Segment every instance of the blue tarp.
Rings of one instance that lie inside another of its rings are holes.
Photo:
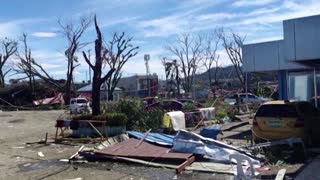
[[[255,160],[252,156],[243,151],[240,150],[235,147],[226,144],[216,140],[210,138],[206,138],[194,133],[189,132],[184,130],[180,130],[175,137],[174,137],[172,150],[179,152],[198,154],[199,155],[203,155],[208,158],[218,161],[230,162],[228,157],[232,154],[239,154],[244,155],[250,158],[254,164],[259,164],[259,161]]]
[[[202,128],[200,132],[200,135],[207,138],[217,139],[217,135],[221,132],[221,126],[219,125],[213,125],[211,126]]]
[[[145,139],[145,141],[161,145],[172,147],[173,143],[173,140],[174,136],[165,134],[157,133],[149,133]],[[144,133],[139,132],[135,131],[127,131],[128,135],[138,139],[140,139],[144,137]]]

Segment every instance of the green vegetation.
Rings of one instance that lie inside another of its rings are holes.
[[[122,100],[116,105],[115,110],[118,112],[124,113],[128,117],[127,128],[128,129],[130,130],[145,131],[149,129],[157,129],[161,127],[162,123],[163,116],[165,112],[163,110],[157,109],[156,108],[151,110],[147,111],[144,110],[144,105],[142,100],[137,98],[128,98]]]
[[[195,105],[192,103],[184,103],[182,109],[184,112],[192,111],[196,109]]]
[[[216,98],[208,98],[208,100],[207,98],[203,104],[203,107],[207,108],[208,107],[213,107],[211,106],[215,104],[214,103],[216,100]]]
[[[91,120],[106,121],[106,126],[123,126],[127,124],[127,116],[123,113],[105,113],[107,114],[96,115],[98,116],[93,116],[89,114],[84,114],[77,116],[73,117],[73,120]]]
[[[162,109],[155,108],[147,111],[144,110],[144,105],[142,100],[137,98],[127,98],[115,103],[103,104],[102,109],[102,114],[95,116],[88,114],[84,114],[77,116],[73,117],[73,120],[93,120],[106,121],[106,124],[110,126],[121,126],[126,125],[127,129],[130,130],[145,131],[149,129],[159,129],[162,125],[162,120],[165,113]]]

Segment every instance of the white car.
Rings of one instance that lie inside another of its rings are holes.
[[[235,94],[231,96],[226,97],[224,100],[224,102],[229,103],[227,104],[233,105],[237,102],[237,98],[241,99],[240,100],[240,102],[247,103],[263,103],[268,101],[268,99],[266,98],[259,97],[253,94],[249,93],[245,94],[247,93],[239,93]]]
[[[90,112],[90,108],[89,103],[87,100],[88,99],[82,98],[72,98],[70,101],[70,111],[71,115],[73,113],[81,113]]]

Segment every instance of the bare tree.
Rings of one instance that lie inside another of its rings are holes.
[[[244,74],[242,70],[242,66],[243,62],[242,57],[242,46],[245,39],[246,38],[239,35],[239,34],[232,31],[231,31],[228,33],[225,32],[224,29],[221,29],[219,33],[219,36],[222,41],[222,44],[228,56],[234,67],[238,78],[240,83],[242,86],[243,89],[244,85]]]
[[[177,60],[168,60],[167,58],[163,58],[163,60],[162,64],[163,64],[165,68],[166,77],[167,85],[166,83],[166,88],[170,95],[170,91],[171,92],[175,93],[173,94],[179,97],[180,95],[180,88],[181,80],[179,71],[177,63]]]
[[[80,43],[80,39],[85,31],[89,26],[91,22],[91,16],[86,17],[82,17],[81,16],[79,25],[76,25],[72,22],[71,21],[63,23],[60,18],[58,21],[64,35],[67,39],[68,45],[67,44],[67,49],[65,51],[65,55],[67,59],[67,78],[65,86],[65,102],[69,102],[71,95],[73,79],[73,73],[75,68],[80,65],[78,62],[78,58],[76,54],[77,51],[83,47],[84,43],[82,44]]]
[[[177,63],[180,68],[181,71],[183,76],[182,79],[182,85],[184,89],[186,92],[190,92],[192,90],[192,86],[194,82],[194,74],[195,74],[201,60],[202,54],[202,37],[199,35],[193,35],[188,33],[184,33],[184,34],[179,35],[176,40],[175,44],[171,45],[169,45],[165,48],[173,55],[174,55],[177,60]]]
[[[112,40],[106,45],[108,49],[108,53],[106,55],[106,64],[108,65],[110,69],[115,69],[111,76],[107,79],[106,84],[107,82],[108,96],[108,100],[113,100],[113,93],[121,77],[122,76],[121,71],[124,65],[126,64],[128,60],[137,55],[138,46],[133,46],[132,43],[131,45],[133,37],[125,37],[125,33],[123,32],[120,36],[118,33],[114,33],[113,36]]]
[[[104,48],[103,45],[103,41],[101,32],[97,22],[96,15],[94,17],[94,23],[97,36],[97,38],[95,41],[95,65],[92,64],[85,51],[82,51],[85,60],[91,68],[93,70],[92,91],[92,115],[96,115],[100,114],[100,88],[102,84],[108,80],[111,76],[115,69],[110,69],[106,75],[102,76],[103,61],[104,61],[106,56],[108,52],[108,49]]]
[[[219,68],[219,56],[217,53],[217,51],[219,44],[220,39],[218,35],[217,35],[215,31],[214,33],[207,36],[206,37],[204,44],[204,53],[203,64],[207,71],[209,80],[209,84],[210,86],[213,85],[212,79],[214,79],[214,84],[217,84],[218,80],[218,76],[217,76]],[[214,71],[212,73],[212,71],[214,67]]]
[[[27,78],[29,79],[29,86],[33,93],[34,87],[35,82],[34,84],[35,77],[37,77],[41,79],[45,82],[54,86],[55,88],[62,89],[62,86],[48,74],[48,72],[42,67],[40,63],[36,62],[36,61],[32,56],[32,52],[28,45],[27,40],[27,35],[24,33],[22,38],[23,48],[21,52],[17,51],[16,54],[19,59],[19,61],[16,65],[14,70],[19,74],[24,74],[27,76],[20,79],[24,79]]]
[[[0,88],[6,87],[5,86],[5,77],[11,70],[11,68],[7,69],[4,69],[6,64],[8,60],[17,50],[17,45],[18,43],[14,40],[6,38],[2,40],[1,39],[2,52],[0,52]]]

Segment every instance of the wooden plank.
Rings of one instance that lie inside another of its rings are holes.
[[[76,156],[77,156],[79,152],[83,150],[84,146],[81,146],[78,151],[69,158],[69,160],[71,160]]]
[[[92,123],[88,121],[89,125],[102,137],[100,138],[104,138],[104,137],[96,128]]]
[[[280,169],[278,172],[276,177],[275,180],[283,180],[286,172],[286,169]]]
[[[176,169],[176,173],[179,173],[184,169],[195,161],[195,156],[191,156],[191,157],[186,160],[186,161],[179,165]]]
[[[137,147],[141,145],[141,144],[151,131],[153,129],[149,129],[140,140],[135,147]]]

